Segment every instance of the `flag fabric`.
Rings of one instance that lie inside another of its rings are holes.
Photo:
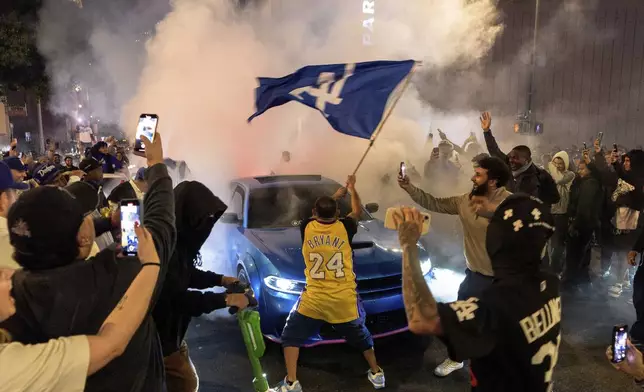
[[[347,135],[366,139],[370,138],[382,120],[386,109],[395,100],[390,100],[392,94],[411,72],[415,64],[413,60],[405,61],[380,61],[357,63],[307,66],[290,75],[280,78],[258,78],[259,86],[256,90],[256,113],[249,118],[248,123],[271,108],[280,106],[291,101],[296,101],[315,109],[322,113],[333,128],[337,131]]]

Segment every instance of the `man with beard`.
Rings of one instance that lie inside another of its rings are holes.
[[[490,112],[483,112],[480,119],[487,147],[490,155],[498,158],[504,161],[508,165],[512,172],[512,178],[508,185],[508,189],[512,192],[519,193],[524,193],[539,198],[545,203],[551,205],[558,203],[560,199],[556,184],[549,174],[535,165],[532,161],[531,155],[531,151],[527,146],[523,145],[516,146],[507,155],[501,151],[491,131],[492,118]]]
[[[504,188],[510,177],[509,170],[504,162],[494,157],[484,157],[479,160],[472,178],[473,186],[471,193],[445,198],[436,198],[411,184],[408,178],[398,178],[400,187],[407,191],[413,200],[422,207],[432,212],[454,215],[458,215],[462,225],[464,236],[464,251],[467,267],[464,280],[459,287],[458,300],[479,296],[492,282],[494,276],[491,263],[485,247],[485,241],[488,223],[489,211],[493,211],[495,206],[499,204],[511,194]],[[463,363],[447,359],[434,370],[434,374],[440,377],[444,377],[463,367]]]
[[[461,360],[471,358],[471,378],[472,392],[552,392],[553,371],[556,366],[561,338],[561,305],[558,277],[540,270],[541,253],[554,229],[549,207],[537,199],[526,195],[512,195],[504,200],[494,212],[487,229],[485,244],[494,272],[494,282],[479,295],[450,303],[437,303],[422,275],[417,244],[422,230],[423,220],[419,212],[413,209],[405,209],[395,219],[403,254],[403,295],[410,329],[414,334],[439,336],[446,345],[451,357]]]

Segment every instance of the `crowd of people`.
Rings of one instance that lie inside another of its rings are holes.
[[[76,166],[71,156],[63,160],[53,150],[37,161],[16,151],[15,142],[0,167],[0,367],[0,391],[198,391],[198,378],[184,339],[191,319],[224,307],[246,308],[250,303],[247,294],[213,293],[199,290],[238,285],[237,279],[200,269],[200,250],[227,206],[204,185],[196,181],[184,181],[174,187],[167,166],[186,167],[164,157],[160,133],[151,141],[144,138],[146,165],[106,195],[103,189],[104,174],[128,169],[124,152],[119,156],[112,141],[96,143]],[[520,144],[505,155],[492,133],[492,115],[484,112],[480,118],[487,154],[473,133],[462,147],[455,147],[443,133],[422,174],[414,170],[398,175],[398,183],[413,202],[426,211],[457,216],[462,226],[466,273],[455,302],[438,304],[426,282],[419,260],[419,247],[424,217],[417,208],[399,208],[394,216],[402,252],[402,291],[410,332],[421,335],[437,335],[448,348],[448,357],[434,371],[442,378],[470,363],[472,387],[479,391],[551,391],[561,340],[561,296],[592,298],[600,294],[618,298],[631,289],[638,322],[632,327],[625,361],[614,366],[644,383],[644,365],[638,345],[644,343],[644,272],[631,273],[644,249],[643,221],[638,218],[644,206],[644,151],[635,149],[623,154],[616,148],[606,150],[599,139],[576,159],[573,152],[557,151],[540,164],[533,161],[531,148]],[[330,324],[362,353],[369,367],[367,378],[376,390],[385,387],[385,375],[376,358],[374,345],[356,289],[352,242],[362,210],[354,175],[333,195],[322,195],[312,207],[311,217],[302,217],[301,230],[306,288],[288,318],[282,334],[287,375],[271,392],[303,391],[297,376],[298,349],[325,324]],[[133,199],[141,200],[144,213],[141,225],[135,227],[139,247],[137,257],[124,257],[120,247],[120,202]],[[436,197],[424,189],[423,180],[450,181],[463,172],[464,162],[471,162],[470,191],[450,197]],[[591,247],[601,246],[600,270],[591,270]],[[350,196],[352,212],[340,217],[337,199]],[[460,161],[453,159],[453,149],[459,149]],[[50,222],[59,222],[53,231]]]

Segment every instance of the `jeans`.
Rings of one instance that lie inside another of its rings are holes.
[[[563,271],[564,261],[568,231],[568,216],[565,214],[555,214],[553,216],[555,228],[555,231],[550,241],[550,269],[555,274],[559,274]]]
[[[568,236],[566,248],[566,263],[563,282],[563,285],[568,287],[589,284],[591,282],[589,269],[591,256],[591,242],[593,234],[593,229],[584,228],[579,230],[574,236]]]

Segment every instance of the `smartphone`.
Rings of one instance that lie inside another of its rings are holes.
[[[597,138],[598,141],[600,146],[602,145],[603,138],[604,134],[603,132],[599,132]]]
[[[585,141],[583,144],[583,150],[587,150],[587,144]]]
[[[400,167],[399,174],[400,178],[404,178],[403,179],[407,177],[406,168],[406,166],[404,162],[402,162],[400,163]]]
[[[384,225],[386,229],[395,230],[397,229],[395,224],[394,217],[395,214],[401,211],[402,207],[392,207],[387,209],[386,214]],[[430,229],[431,220],[431,216],[429,213],[421,212],[424,218],[424,221],[421,235],[424,235],[428,233]]]
[[[618,146],[615,142],[613,145],[613,150],[616,154],[618,151]]]
[[[158,122],[158,115],[154,114],[141,114],[139,118],[135,139],[135,143],[134,150],[141,152],[145,151],[145,145],[141,140],[141,136],[146,136],[150,141],[154,141],[154,138],[156,134]]]
[[[627,344],[628,332],[628,325],[617,325],[613,327],[612,343],[613,359],[613,363],[619,363],[623,361],[626,357]]]
[[[121,232],[121,239],[122,253],[126,256],[136,256],[138,253],[138,238],[134,230],[136,224],[140,225],[142,221],[142,207],[141,202],[137,199],[125,199],[120,202]]]

